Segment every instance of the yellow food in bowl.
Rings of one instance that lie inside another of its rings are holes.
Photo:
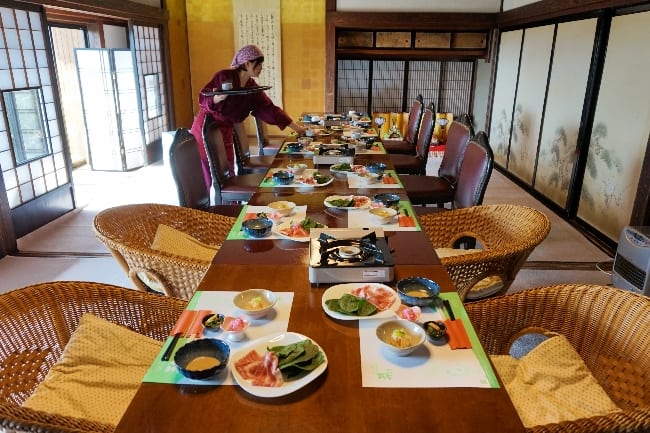
[[[275,212],[276,212],[282,216],[286,216],[290,214],[296,206],[294,202],[286,201],[275,201],[277,202],[272,202],[267,205]]]

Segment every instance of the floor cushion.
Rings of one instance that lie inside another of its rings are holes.
[[[162,347],[161,342],[135,332],[123,326],[112,323],[88,313],[83,315],[76,330],[71,337],[60,358],[34,392],[23,405],[36,410],[116,425],[136,392],[145,374]]]
[[[542,341],[519,359],[509,355],[492,355],[491,359],[525,427],[530,427],[603,415],[620,410],[597,382],[580,356],[564,336],[558,335]]]

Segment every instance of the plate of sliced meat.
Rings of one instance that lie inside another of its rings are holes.
[[[274,333],[274,334],[255,340],[231,355],[231,371],[236,382],[247,392],[255,396],[269,398],[284,396],[298,390],[314,380],[327,369],[328,362],[325,353],[317,343],[305,335],[291,332]]]
[[[325,291],[322,296],[322,307],[328,316],[341,320],[358,320],[384,318],[389,318],[393,317],[398,308],[400,303],[397,293],[389,286],[379,283],[346,283],[332,286]]]

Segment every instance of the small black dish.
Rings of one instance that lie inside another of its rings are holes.
[[[375,201],[380,202],[385,206],[388,207],[393,207],[398,206],[400,200],[400,196],[396,194],[386,193],[380,193],[382,194],[377,194],[373,197]]]
[[[257,238],[261,238],[267,236],[271,231],[273,223],[270,219],[264,218],[255,218],[244,221],[241,225],[245,235]]]
[[[223,314],[216,313],[212,313],[207,315],[202,319],[202,323],[205,329],[209,331],[218,331],[225,318]]]
[[[193,379],[207,379],[218,374],[226,368],[230,354],[230,348],[228,344],[221,339],[200,339],[192,341],[179,348],[174,357],[174,362],[181,373],[186,377]]]
[[[294,179],[294,175],[291,173],[287,171],[282,170],[274,173],[273,173],[272,177],[274,182],[280,185],[288,185],[292,183]]]
[[[445,339],[446,331],[446,325],[441,321],[428,321],[424,322],[422,326],[427,336],[435,340],[441,340]]]
[[[292,152],[296,152],[300,150],[304,146],[298,142],[290,142],[286,144],[288,150]]]

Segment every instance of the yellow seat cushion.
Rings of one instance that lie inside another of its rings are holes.
[[[474,300],[490,296],[503,288],[504,284],[500,276],[488,276],[475,284],[466,295],[466,300]],[[469,249],[447,248],[436,248],[435,250],[439,258],[449,257],[475,253],[483,251],[480,249]]]
[[[506,355],[492,355],[491,359],[525,427],[529,428],[535,426],[574,420],[612,413],[620,410],[597,382],[580,356],[564,336],[558,335],[543,341],[519,359]]]
[[[210,262],[216,253],[218,248],[201,242],[190,235],[174,228],[163,224],[159,224],[152,244],[152,248],[161,251],[176,255],[188,257],[203,261]]]
[[[135,332],[125,327],[107,321],[90,314],[84,314],[65,348],[61,357],[51,369],[33,394],[25,401],[24,406],[37,410],[85,419],[108,424],[117,424],[136,392],[145,374],[162,347],[161,342]]]

